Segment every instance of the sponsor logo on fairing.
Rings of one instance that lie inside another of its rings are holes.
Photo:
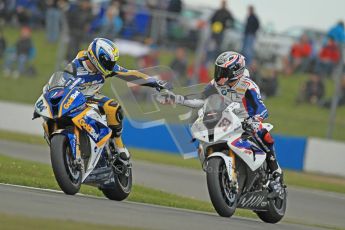
[[[75,99],[80,93],[81,92],[77,91],[71,95],[68,100],[64,105],[64,107],[63,105],[64,109],[68,109],[71,105]]]
[[[95,140],[98,140],[99,136],[99,134],[97,134],[93,127],[87,123],[84,119],[80,119],[79,122],[80,126],[86,130]]]

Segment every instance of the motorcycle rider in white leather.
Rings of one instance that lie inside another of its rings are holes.
[[[266,160],[273,178],[273,182],[283,184],[283,177],[282,170],[277,161],[274,146],[274,140],[268,131],[262,127],[262,121],[268,117],[268,111],[261,98],[260,91],[257,85],[250,78],[249,72],[246,68],[245,60],[244,56],[238,53],[230,51],[226,51],[218,56],[215,63],[215,68],[214,79],[209,83],[201,94],[197,99],[190,99],[188,96],[176,95],[172,92],[168,91],[162,92],[157,98],[160,103],[165,104],[178,104],[193,108],[199,108],[203,106],[206,98],[213,94],[220,94],[232,101],[240,103],[240,108],[235,112],[238,117],[243,119],[244,123],[243,127],[245,131],[251,132],[255,132],[262,141],[269,149]],[[276,183],[271,183],[273,187]]]

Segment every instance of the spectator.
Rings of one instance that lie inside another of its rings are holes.
[[[322,48],[319,54],[317,64],[316,62],[315,71],[316,73],[321,76],[330,75],[332,72],[335,66],[338,62],[340,59],[340,52],[339,48],[337,44],[332,37],[329,37],[327,44],[323,47]]]
[[[15,13],[16,7],[16,0],[4,0],[0,2],[0,19],[3,20],[4,20],[5,23],[9,23],[11,22],[13,17]],[[0,22],[2,23],[4,22]]]
[[[30,3],[26,3],[26,1],[20,1],[16,3],[16,13],[17,19],[18,21],[21,26],[29,26],[31,13],[30,8]]]
[[[1,29],[0,31],[0,59],[1,59],[5,51],[6,47],[6,41],[4,35],[3,37],[3,33]]]
[[[31,37],[31,29],[27,27],[22,27],[20,37],[15,46],[8,50],[6,54],[4,70],[4,74],[6,78],[8,76],[12,73],[10,72],[13,71],[12,77],[17,78],[24,73],[27,69],[27,64],[28,62],[33,56],[34,49]],[[14,64],[16,64],[16,68],[14,68]]]
[[[46,6],[45,1],[33,0],[17,0],[16,3],[16,11],[18,20],[21,26],[29,26],[33,28],[40,27],[43,25],[44,21],[44,13]]]
[[[183,5],[181,0],[170,0],[167,10],[168,12],[180,14],[182,10],[182,5]]]
[[[91,8],[91,4],[90,0],[82,0],[78,1],[77,5],[71,5],[67,13],[67,19],[69,30],[69,42],[68,47],[67,60],[70,61],[74,58],[75,54],[79,51],[81,43],[87,38],[88,34],[88,30],[92,19]]]
[[[226,0],[222,0],[221,3],[221,8],[215,11],[215,12],[212,16],[210,21],[211,27],[211,35],[210,50],[209,48],[210,54],[208,55],[209,59],[209,60],[206,61],[214,60],[217,55],[221,52],[222,42],[223,44],[224,33],[225,29],[233,26],[234,19],[231,13],[227,8],[227,4]]]
[[[256,15],[254,11],[254,7],[249,5],[248,10],[249,16],[248,16],[245,28],[243,44],[242,53],[246,58],[247,65],[249,65],[250,67],[254,54],[254,49],[256,34],[260,26],[258,18]]]
[[[299,41],[300,42],[297,42],[291,47],[289,61],[289,65],[287,70],[288,74],[295,73],[293,72],[299,71],[304,72],[307,70],[311,63],[312,47],[311,43],[307,35],[305,34],[303,35],[302,35]]]
[[[175,57],[173,61],[172,61],[170,65],[171,69],[176,73],[178,79],[184,79],[186,75],[187,68],[187,64],[186,53],[184,48],[181,47],[177,49],[175,53]]]
[[[344,43],[345,41],[345,32],[344,23],[343,21],[339,21],[335,26],[330,29],[327,35],[332,38],[337,43]]]
[[[181,12],[183,7],[182,1],[180,0],[170,0],[168,5],[167,10],[169,13],[176,14],[176,18],[167,17],[167,33],[169,37],[173,37],[174,36],[174,32],[177,27],[177,20],[178,16]]]
[[[263,76],[260,83],[260,88],[264,97],[269,97],[276,96],[278,91],[278,85],[279,87],[277,71],[273,70],[275,69],[270,69],[269,73],[268,74]]]
[[[122,37],[129,40],[133,38],[135,34],[135,26],[136,28],[135,19],[137,10],[137,6],[132,2],[129,2],[126,8],[124,9],[122,9],[122,13],[120,10],[120,15],[122,14],[123,24],[123,27],[121,33]]]
[[[277,94],[278,88],[278,79],[277,72],[275,71],[273,66],[267,67],[267,70],[265,71],[260,70],[258,67],[257,61],[254,59],[252,62],[251,66],[249,68],[250,74],[250,78],[258,85],[261,90],[262,96],[265,97],[269,97],[274,96]]]
[[[105,16],[102,21],[104,21],[102,23],[101,34],[103,34],[103,36],[111,39],[115,38],[122,28],[123,24],[123,22],[120,16],[119,7],[119,2],[112,2],[110,6],[107,9]]]
[[[316,104],[320,104],[324,96],[325,92],[325,87],[323,82],[321,79],[321,77],[315,74],[310,74],[309,78],[305,84],[303,85],[301,89],[298,97],[296,101],[298,103],[307,102],[305,103]]]
[[[58,40],[60,32],[61,14],[61,10],[60,5],[62,1],[60,0],[47,0],[46,2],[47,6],[46,19],[46,36],[48,41],[51,42],[55,42]]]

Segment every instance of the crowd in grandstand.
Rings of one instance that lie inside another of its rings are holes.
[[[220,1],[222,5],[209,16],[208,25],[211,32],[207,45],[199,63],[189,61],[186,54],[195,52],[196,48],[195,36],[206,27],[201,22],[196,26],[196,30],[185,31],[181,29],[179,18],[185,6],[181,0],[148,0],[144,1],[126,0],[105,0],[101,1],[87,0],[47,0],[43,1],[35,0],[5,0],[0,2],[0,57],[3,61],[4,76],[12,76],[16,78],[22,75],[35,76],[35,69],[32,63],[37,51],[32,40],[32,31],[45,28],[46,40],[51,43],[57,43],[66,32],[68,36],[68,46],[66,56],[66,61],[73,59],[75,54],[89,41],[94,37],[106,37],[112,39],[118,38],[134,40],[144,43],[150,41],[148,45],[150,52],[138,58],[138,67],[143,68],[159,64],[161,47],[175,54],[169,66],[175,71],[177,76],[184,79],[186,84],[204,83],[209,81],[212,70],[209,69],[209,62],[221,51],[225,30],[233,28],[234,18],[230,7],[225,0]],[[306,73],[310,75],[307,81],[303,86],[296,101],[328,106],[329,103],[325,102],[325,81],[332,73],[341,60],[340,45],[345,42],[345,31],[343,22],[339,22],[326,33],[321,45],[311,36],[304,34],[292,45],[283,70],[286,76],[295,73]],[[254,50],[256,34],[260,29],[260,22],[253,6],[248,6],[248,14],[244,25],[242,50],[237,50],[246,56],[248,65],[252,76],[267,97],[276,95],[278,91],[278,72],[272,67],[263,71]],[[20,36],[14,45],[10,45],[3,34],[3,25],[14,25],[20,29]],[[343,83],[343,90],[341,102],[345,100],[345,83]],[[158,19],[160,25],[155,24]],[[69,29],[63,31],[64,27]]]

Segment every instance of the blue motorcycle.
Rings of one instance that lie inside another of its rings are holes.
[[[132,186],[132,170],[130,160],[124,161],[115,150],[115,145],[110,139],[112,131],[108,128],[105,115],[100,112],[97,105],[89,103],[83,94],[78,88],[79,80],[68,74],[63,72],[56,72],[52,76],[35,104],[34,118],[43,117],[44,136],[50,148],[51,162],[56,181],[63,192],[70,195],[74,195],[80,190],[81,184],[86,184],[98,187],[108,199],[120,201],[123,200],[130,194]]]

